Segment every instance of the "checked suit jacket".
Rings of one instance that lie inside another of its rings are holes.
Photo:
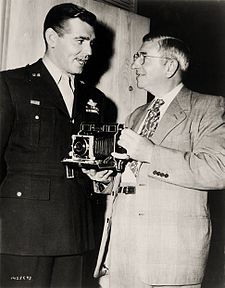
[[[117,175],[114,182],[107,189],[115,192],[111,197],[111,207],[108,211],[100,250],[95,272],[95,277],[101,276],[102,269],[104,262],[109,269],[109,280],[112,275],[121,275],[126,272],[126,265],[121,266],[120,259],[127,252],[127,262],[134,253],[137,270],[134,271],[140,280],[150,285],[184,285],[201,283],[203,277],[209,251],[211,234],[211,224],[208,203],[208,191],[225,189],[225,117],[224,113],[225,105],[223,97],[203,95],[183,87],[167,109],[151,139],[155,145],[152,156],[151,163],[142,163],[137,177],[136,194],[122,197],[117,192],[120,182],[121,174]],[[139,128],[147,112],[148,103],[136,109],[127,119],[127,126],[135,131]],[[129,254],[129,245],[134,248]],[[134,230],[132,235],[130,229]]]
[[[72,120],[69,115],[61,94],[56,84],[41,60],[22,68],[0,72],[0,161],[1,169],[0,204],[0,239],[0,252],[5,254],[26,255],[64,255],[79,254],[93,248],[94,244],[92,225],[92,215],[90,201],[93,183],[75,166],[75,179],[66,179],[65,166],[61,161],[66,157],[71,149],[71,135],[78,132],[82,121],[95,123],[103,121],[104,101],[103,93],[76,80],[75,96]],[[94,112],[91,109],[87,110],[87,104],[91,98],[98,110]]]

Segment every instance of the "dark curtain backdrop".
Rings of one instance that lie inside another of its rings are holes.
[[[151,30],[154,34],[158,32],[167,33],[176,36],[186,41],[190,48],[192,53],[192,62],[185,84],[192,89],[200,92],[225,96],[225,1],[186,1],[182,0],[178,1],[150,0],[138,0],[138,13],[151,19]],[[225,191],[217,192],[209,192],[209,203],[211,212],[213,227],[212,243],[203,284],[203,288],[225,288],[225,259],[224,255],[225,247]]]

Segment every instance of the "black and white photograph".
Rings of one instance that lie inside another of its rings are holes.
[[[0,0],[0,288],[225,288],[225,0]]]

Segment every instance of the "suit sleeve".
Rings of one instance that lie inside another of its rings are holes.
[[[4,79],[2,74],[0,74],[0,184],[5,176],[6,170],[6,166],[4,158],[5,150],[7,146],[9,139],[13,122],[14,116],[13,106],[12,103],[9,90],[7,85]]]
[[[150,164],[145,163],[142,165],[147,165],[148,176],[176,185],[191,188],[202,190],[216,190],[225,188],[225,133],[224,98],[220,97],[212,97],[205,109],[203,105],[200,105],[197,115],[201,114],[200,121],[193,121],[195,128],[195,134],[193,138],[191,151],[180,151],[166,147],[155,145],[152,156],[152,160]]]

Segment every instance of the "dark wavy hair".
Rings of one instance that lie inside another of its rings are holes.
[[[76,18],[78,18],[87,23],[93,27],[95,27],[97,22],[96,17],[94,14],[87,10],[82,7],[76,5],[72,3],[64,3],[55,6],[51,8],[47,14],[44,22],[43,35],[45,42],[47,48],[47,41],[46,43],[45,33],[48,28],[52,28],[54,30],[58,33],[58,35],[62,36],[64,32],[64,26],[65,22],[69,19]]]

